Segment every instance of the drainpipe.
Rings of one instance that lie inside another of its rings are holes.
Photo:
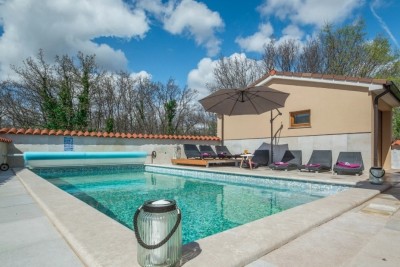
[[[378,141],[379,143],[378,137],[379,133],[378,132],[379,119],[378,114],[378,107],[379,99],[385,95],[390,92],[390,84],[384,84],[383,86],[385,90],[385,91],[377,95],[374,99],[374,144],[373,142],[374,150],[374,154],[373,161],[374,167],[381,167],[377,165],[381,165],[382,164],[378,163]]]

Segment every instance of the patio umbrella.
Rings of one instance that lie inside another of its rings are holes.
[[[273,136],[272,125],[273,121],[272,114],[272,110],[284,107],[285,102],[289,94],[287,93],[272,89],[266,86],[254,86],[240,89],[221,89],[200,100],[200,102],[206,111],[224,115],[250,115],[261,114],[271,110],[271,159],[273,159]]]

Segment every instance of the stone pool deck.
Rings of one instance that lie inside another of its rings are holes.
[[[226,167],[206,168],[210,171],[240,172],[277,177],[288,177],[301,180],[314,180],[347,184],[357,184],[360,188],[354,188],[338,194],[279,213],[198,241],[184,247],[183,266],[246,266],[250,267],[293,266],[400,266],[400,256],[398,250],[400,243],[400,173],[393,171],[387,175],[387,184],[383,186],[374,186],[365,181],[369,175],[355,176],[332,175],[328,173],[277,172],[261,168],[253,170]],[[136,262],[136,244],[133,232],[36,176],[28,170],[0,172],[0,258],[1,266],[138,266]]]

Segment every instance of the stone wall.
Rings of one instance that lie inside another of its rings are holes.
[[[371,133],[362,133],[360,134],[350,134],[330,135],[289,137],[277,139],[279,144],[288,144],[289,149],[294,150],[302,150],[302,155],[303,163],[306,164],[311,156],[312,150],[332,150],[333,163],[335,163],[340,152],[345,151],[358,151],[362,153],[363,160],[366,171],[370,168],[372,160],[371,141]],[[270,143],[270,138],[266,139],[231,140],[225,140],[225,144],[231,151],[231,153],[242,153],[246,149],[251,152],[258,148],[263,142]]]
[[[27,152],[59,152],[71,150],[82,152],[89,152],[138,151],[145,151],[148,155],[146,159],[146,163],[164,164],[170,164],[172,158],[185,157],[183,149],[183,144],[194,144],[198,145],[202,144],[215,145],[220,145],[219,141],[204,140],[164,139],[124,138],[85,137],[45,135],[26,135],[6,134],[1,136],[11,139],[11,143],[0,143],[5,145],[8,149],[8,156],[7,160],[11,167],[22,167],[24,164],[22,153]],[[152,151],[156,151],[157,157],[153,160],[151,156]]]

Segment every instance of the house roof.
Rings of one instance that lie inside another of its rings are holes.
[[[254,86],[265,80],[270,77],[278,76],[309,79],[322,80],[328,81],[347,82],[353,82],[372,84],[382,85],[391,83],[389,80],[383,79],[366,78],[358,77],[345,76],[341,75],[325,74],[313,73],[291,72],[283,72],[272,70],[263,76],[250,85]]]
[[[274,79],[292,80],[301,81],[315,82],[346,85],[367,87],[369,91],[374,91],[377,95],[387,91],[391,93],[383,97],[387,103],[394,107],[400,105],[400,91],[397,87],[392,81],[384,79],[380,79],[361,77],[355,77],[339,75],[325,74],[312,73],[290,72],[283,72],[272,70],[271,71],[254,82],[249,86],[254,86],[261,85],[265,84]],[[390,94],[393,97],[389,97]]]
[[[161,135],[128,133],[99,132],[101,131],[94,132],[84,131],[86,132],[80,131],[58,130],[42,129],[36,129],[28,128],[30,129],[18,128],[2,128],[0,130],[0,134],[5,134],[28,135],[45,135],[66,136],[89,137],[117,138],[149,139],[166,139],[189,140],[219,141],[221,138],[214,136],[205,136],[183,135]]]

